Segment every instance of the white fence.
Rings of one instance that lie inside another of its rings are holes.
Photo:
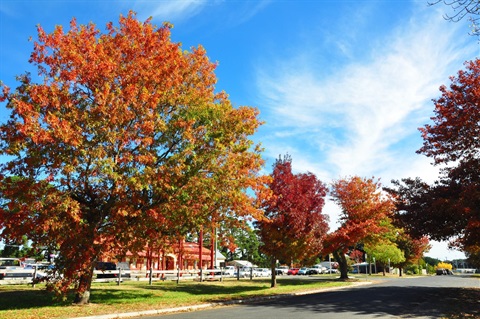
[[[225,274],[223,268],[219,269],[185,270],[124,270],[120,269],[116,270],[94,270],[94,282],[116,282],[119,284],[123,281],[149,281],[150,285],[153,281],[174,280],[180,281],[185,280],[196,280],[200,281],[207,280],[222,280],[227,277],[233,278],[234,276],[230,274]],[[45,273],[41,271],[36,272],[35,269],[7,269],[2,272],[10,274],[0,281],[0,285],[32,283],[32,279],[35,277],[40,278]],[[15,277],[10,276],[15,275]]]

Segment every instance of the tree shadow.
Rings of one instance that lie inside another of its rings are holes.
[[[110,305],[115,304],[122,300],[122,302],[133,302],[138,299],[159,298],[159,292],[168,293],[174,293],[178,292],[190,295],[206,295],[205,302],[216,301],[221,300],[212,296],[225,295],[238,295],[237,300],[269,287],[266,280],[263,286],[236,285],[225,285],[221,282],[215,283],[195,283],[177,284],[172,282],[150,285],[129,286],[125,291],[122,285],[109,287],[102,286],[97,288],[93,286],[90,301],[92,303]],[[55,294],[44,289],[27,290],[26,289],[16,290],[0,291],[0,310],[27,309],[56,306],[64,306],[71,305],[74,299],[75,292],[72,290],[67,295],[66,300],[57,300]]]
[[[57,299],[54,293],[44,290],[20,290],[18,291],[0,291],[0,310],[27,309],[43,307],[56,306],[63,306],[70,305],[73,298],[73,293],[71,299],[65,301]]]
[[[271,287],[269,281],[265,280],[261,286],[237,285],[226,285],[221,282],[208,282],[188,283],[184,285],[180,284],[176,285],[155,285],[143,287],[143,289],[168,292],[180,292],[192,295],[219,296],[217,295],[239,295],[239,296],[251,294]],[[219,301],[219,298],[207,298],[206,301]]]
[[[327,292],[316,294],[284,298],[251,304],[251,308],[260,305],[266,307],[283,308],[290,311],[300,310],[325,314],[330,312],[335,313],[347,312],[365,315],[385,316],[412,317],[427,316],[436,318],[447,315],[451,318],[480,318],[480,289],[470,288],[446,288],[413,286],[409,287],[373,287],[346,289],[339,292]]]

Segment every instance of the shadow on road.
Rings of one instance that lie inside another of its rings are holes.
[[[376,316],[388,315],[406,317],[430,316],[435,318],[447,315],[451,318],[480,318],[480,289],[470,288],[449,288],[427,287],[379,287],[373,286],[368,288],[344,290],[340,293],[336,292],[329,292],[310,295],[299,296],[258,303],[263,306],[280,307],[291,310],[297,309],[311,312],[326,313],[330,312],[334,313],[351,312]]]

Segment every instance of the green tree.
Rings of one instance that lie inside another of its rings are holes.
[[[403,253],[394,243],[388,242],[384,242],[379,244],[373,245],[365,245],[365,251],[366,251],[370,261],[374,261],[382,266],[384,277],[386,274],[385,270],[389,265],[394,264],[398,264],[406,260]]]
[[[20,249],[20,245],[16,243],[13,243],[7,240],[2,251],[1,252],[0,256],[3,257],[19,257]]]
[[[424,257],[423,258],[424,262],[430,265],[435,266],[439,263],[441,262],[441,260],[431,257],[426,256]]]
[[[259,237],[257,233],[254,229],[247,225],[243,227],[238,227],[230,229],[229,242],[223,247],[221,251],[227,254],[227,259],[232,260],[236,259],[249,261],[257,265],[264,266],[266,262],[265,260],[265,256],[262,255],[260,251],[260,241]]]

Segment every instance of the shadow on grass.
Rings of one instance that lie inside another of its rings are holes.
[[[150,286],[144,282],[136,283],[138,282],[125,283],[119,286],[113,283],[92,286],[90,302],[97,304],[101,304],[110,305],[124,303],[132,303],[140,300],[151,299],[160,299],[170,300],[175,299],[177,295],[183,294],[185,296],[193,295],[206,297],[201,299],[206,302],[213,301],[238,299],[248,296],[262,295],[261,291],[270,289],[270,279],[243,280],[239,281],[230,279],[229,281],[219,282],[221,281],[193,282],[157,282]],[[69,293],[66,301],[60,301],[55,299],[55,294],[38,288],[34,289],[27,288],[17,289],[14,285],[9,289],[0,290],[0,310],[28,309],[32,308],[51,307],[71,305],[74,299],[74,291]],[[297,279],[287,279],[277,279],[278,286],[289,287],[299,287],[308,285],[309,283],[321,281],[327,283],[335,280],[321,278]]]
[[[61,301],[56,299],[54,293],[43,290],[19,290],[15,291],[0,291],[0,310],[28,309],[33,308],[45,307],[50,306],[61,306],[70,305],[72,301]],[[71,299],[73,301],[73,294]]]
[[[200,294],[207,295],[230,294],[240,294],[258,291],[270,288],[271,284],[270,279],[257,279],[251,280],[232,280],[225,282],[216,281],[194,282],[176,284],[162,285],[155,285],[144,287],[145,289],[149,289],[166,291],[180,291],[194,295]],[[290,287],[295,288],[304,286],[308,289],[308,284],[322,282],[326,284],[334,282],[346,282],[341,280],[318,278],[300,279],[294,278],[296,279],[277,279],[277,285],[280,287]]]

